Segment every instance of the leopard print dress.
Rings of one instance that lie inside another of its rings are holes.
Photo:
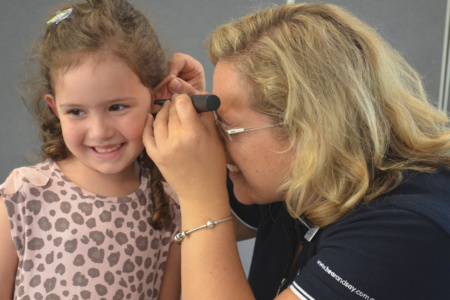
[[[46,161],[31,167],[25,167],[14,170],[4,184],[0,185],[0,192],[4,200],[9,216],[12,237],[16,246],[19,261],[15,283],[15,299],[74,299],[157,299],[172,237],[180,230],[181,219],[179,207],[174,200],[170,203],[175,217],[172,226],[167,230],[154,230],[149,223],[152,212],[151,200],[149,196],[150,185],[148,174],[143,168],[140,187],[132,194],[125,197],[100,197],[82,189],[70,181],[53,161]],[[166,190],[172,199],[177,199],[173,191],[166,185]]]

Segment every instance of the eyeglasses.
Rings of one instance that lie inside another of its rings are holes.
[[[228,129],[226,125],[219,120],[217,115],[215,111],[213,111],[213,112],[215,119],[216,125],[217,125],[220,132],[226,141],[232,142],[232,138],[231,135],[240,133],[250,131],[261,129],[275,127],[279,125],[273,124],[254,127],[241,128],[233,129]]]

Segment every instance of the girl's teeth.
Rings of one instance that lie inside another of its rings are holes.
[[[116,145],[115,147],[107,149],[103,148],[100,148],[94,147],[95,150],[100,153],[107,153],[112,152],[118,150],[121,146],[121,144]]]
[[[227,164],[227,167],[229,171],[234,172],[240,172],[240,168],[239,170],[238,166],[230,164]]]

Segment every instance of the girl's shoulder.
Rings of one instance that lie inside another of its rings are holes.
[[[0,193],[3,195],[11,195],[15,194],[22,189],[24,185],[31,185],[37,187],[42,187],[48,184],[52,175],[54,166],[55,164],[51,161],[47,160],[32,166],[26,166],[14,169],[6,179],[4,183],[0,185]]]

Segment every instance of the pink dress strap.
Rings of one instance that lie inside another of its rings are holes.
[[[4,184],[4,191],[6,195],[11,195],[15,193],[22,187],[23,183],[23,179],[25,178],[35,186],[43,186],[47,184],[49,180],[49,178],[34,168],[28,167],[18,168],[13,170],[6,180]]]

